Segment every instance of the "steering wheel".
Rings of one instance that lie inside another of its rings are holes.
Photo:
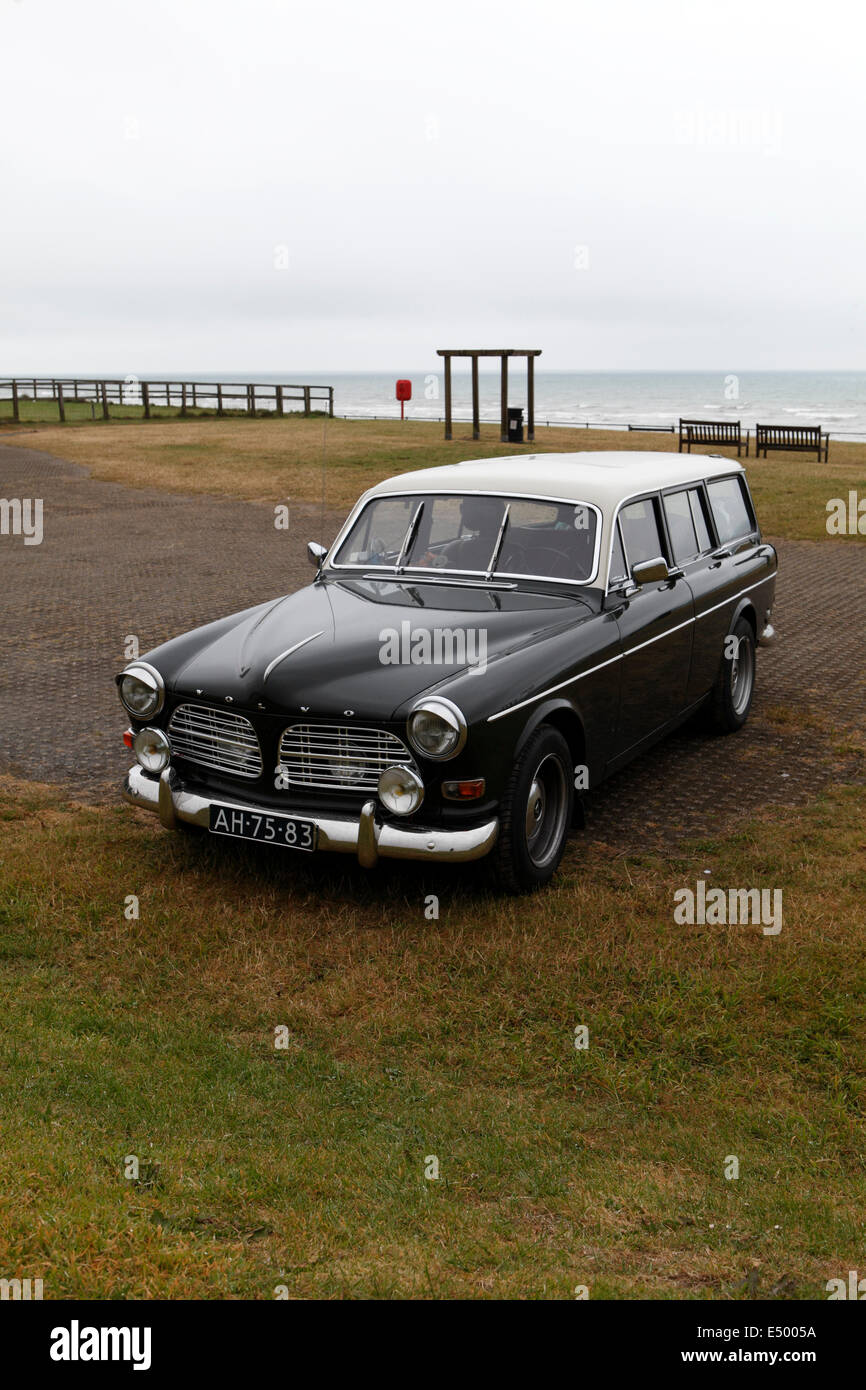
[[[497,564],[497,569],[516,572],[523,571],[526,564],[526,553],[525,548],[517,543],[511,543],[504,551]]]
[[[555,560],[560,566],[560,570],[558,574],[555,565],[551,566],[552,577],[560,577],[569,578],[572,567],[572,559],[567,553],[556,547],[542,544],[533,546],[532,552],[533,558],[538,555],[548,555],[553,556]]]

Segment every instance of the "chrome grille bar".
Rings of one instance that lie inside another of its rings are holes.
[[[284,729],[279,746],[279,764],[287,775],[288,786],[375,792],[381,772],[387,767],[395,764],[417,768],[413,758],[405,744],[395,734],[376,728],[320,724],[296,724]]]
[[[262,775],[263,765],[258,736],[250,721],[240,714],[195,704],[183,704],[175,710],[169,722],[168,731],[173,753],[205,767],[242,778],[255,779]]]

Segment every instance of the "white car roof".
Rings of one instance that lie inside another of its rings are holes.
[[[645,491],[664,488],[743,470],[739,461],[717,455],[694,455],[653,451],[584,451],[568,453],[546,453],[472,460],[405,473],[390,478],[372,488],[364,497],[413,491],[497,492],[519,493],[593,503],[607,516],[622,500]]]

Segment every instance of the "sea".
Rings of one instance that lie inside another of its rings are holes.
[[[535,367],[535,411],[536,425],[663,428],[677,425],[680,417],[741,422],[743,428],[754,428],[755,423],[819,425],[836,439],[866,439],[866,372],[860,371],[601,371],[593,372],[549,371]],[[444,388],[441,362],[437,361],[426,370],[379,372],[290,371],[279,373],[176,373],[172,380],[307,384],[334,387],[334,415],[350,418],[401,418],[395,390],[397,379],[411,380],[413,398],[405,406],[406,419],[442,421],[444,412]],[[500,376],[498,370],[479,373],[481,419],[487,422],[499,421]],[[452,371],[452,406],[455,423],[471,420],[470,373],[456,370]],[[526,407],[526,376],[514,360],[509,369],[509,406]],[[165,380],[166,372],[142,372],[142,378]]]

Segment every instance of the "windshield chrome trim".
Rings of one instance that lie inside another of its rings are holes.
[[[579,499],[541,494],[505,492],[499,489],[470,489],[462,492],[451,488],[414,488],[403,491],[366,494],[358,501],[332,544],[320,568],[338,572],[355,573],[371,569],[369,562],[353,564],[331,561],[330,556],[338,552],[363,510],[373,502],[382,498],[489,496],[505,501],[522,500],[562,504],[574,507],[584,507],[595,514],[597,521],[591,574],[585,579],[571,579],[548,575],[526,574],[503,571],[502,578],[532,580],[582,588],[592,587],[598,576],[599,562],[604,518],[601,510],[596,504]],[[425,567],[404,566],[399,575],[394,565],[375,571],[377,575],[415,578],[426,573]],[[482,587],[489,587],[479,571],[436,569],[438,575],[465,575],[479,578]]]

